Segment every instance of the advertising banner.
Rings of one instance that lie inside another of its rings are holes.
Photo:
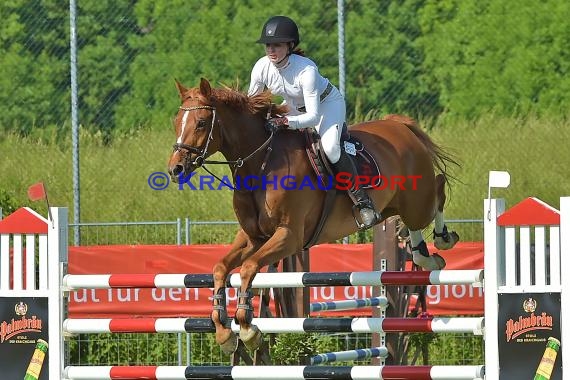
[[[69,247],[69,274],[106,274],[158,273],[211,274],[214,264],[228,252],[229,245],[151,246],[138,245],[134,246],[115,246]],[[71,292],[69,308],[71,318],[169,317],[207,317],[211,315],[212,289],[135,289],[83,290]],[[372,244],[324,244],[310,249],[310,267],[312,272],[347,272],[370,271],[372,267]],[[443,285],[427,287],[428,313],[435,315],[483,315],[483,289],[465,285]],[[459,243],[452,250],[439,252],[447,261],[446,269],[483,269],[483,243],[471,243]],[[311,302],[318,302],[361,298],[372,296],[371,286],[346,286],[336,287],[322,286],[310,288]],[[371,308],[349,311],[328,311],[313,315],[340,316],[371,316]],[[228,310],[232,316],[236,308],[237,289],[228,289]],[[258,301],[259,297],[254,297],[254,306]],[[434,248],[430,246],[430,251],[435,252]]]
[[[499,294],[499,317],[498,321],[499,335],[499,350],[500,380],[539,379],[562,380],[561,349],[560,345],[561,333],[560,322],[561,300],[560,293],[526,293],[524,294]],[[541,377],[534,377],[538,373]]]
[[[4,379],[49,380],[47,359],[48,351],[48,299],[44,297],[0,297],[0,377]]]

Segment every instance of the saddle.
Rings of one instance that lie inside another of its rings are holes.
[[[318,223],[312,236],[303,248],[307,249],[316,243],[331,209],[338,192],[335,186],[335,172],[322,147],[320,137],[317,132],[311,129],[305,129],[303,132],[306,142],[306,152],[311,165],[315,173],[322,183],[323,187],[326,191],[323,207]],[[367,151],[362,143],[355,137],[350,135],[345,123],[341,133],[341,148],[354,157],[358,175],[368,176],[371,179],[376,179],[374,183],[368,183],[361,186],[364,189],[381,186],[382,181],[379,166],[373,156]],[[325,179],[332,178],[330,182]]]
[[[343,149],[355,159],[355,163],[358,175],[362,175],[375,180],[375,182],[363,184],[361,188],[366,189],[380,186],[382,182],[379,166],[374,158],[365,148],[361,141],[349,134],[346,124],[344,123],[341,134],[341,149]],[[306,141],[306,152],[312,167],[316,175],[321,179],[323,186],[326,186],[325,178],[329,176],[333,178],[336,174],[331,164],[326,156],[322,147],[320,137],[317,132],[311,129],[303,130]]]

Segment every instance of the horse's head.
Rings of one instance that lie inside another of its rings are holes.
[[[269,133],[264,127],[266,118],[286,113],[287,105],[273,105],[271,101],[272,97],[270,92],[265,92],[250,97],[246,94],[229,88],[212,88],[207,80],[202,79],[199,87],[187,89],[177,81],[176,84],[182,103],[176,116],[174,122],[177,139],[169,162],[168,169],[173,182],[178,182],[180,174],[186,176],[205,163],[214,163],[205,159],[219,150],[228,161],[215,161],[215,163],[231,164],[235,167],[241,167],[245,161],[256,159],[263,156],[257,154],[265,149],[270,141]],[[222,123],[221,116],[226,123]]]
[[[205,159],[220,149],[220,120],[216,116],[216,109],[212,101],[212,90],[209,82],[202,78],[198,88],[187,89],[176,80],[176,84],[181,100],[181,105],[174,120],[175,132],[177,137],[173,152],[169,160],[168,169],[173,181],[177,182],[180,174],[187,175],[202,165]]]

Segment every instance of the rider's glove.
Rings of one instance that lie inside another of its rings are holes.
[[[279,117],[275,118],[272,118],[266,121],[265,127],[269,132],[273,132],[274,133],[279,130],[282,129],[286,129],[288,126],[288,121],[286,117]]]

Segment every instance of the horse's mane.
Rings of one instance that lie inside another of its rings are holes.
[[[286,105],[280,105],[272,104],[272,99],[273,95],[269,90],[256,95],[250,96],[238,90],[226,86],[221,88],[212,88],[212,97],[218,101],[240,112],[246,112],[255,115],[260,115],[266,118],[270,106],[271,108],[271,115],[283,114],[287,113],[288,109]]]

